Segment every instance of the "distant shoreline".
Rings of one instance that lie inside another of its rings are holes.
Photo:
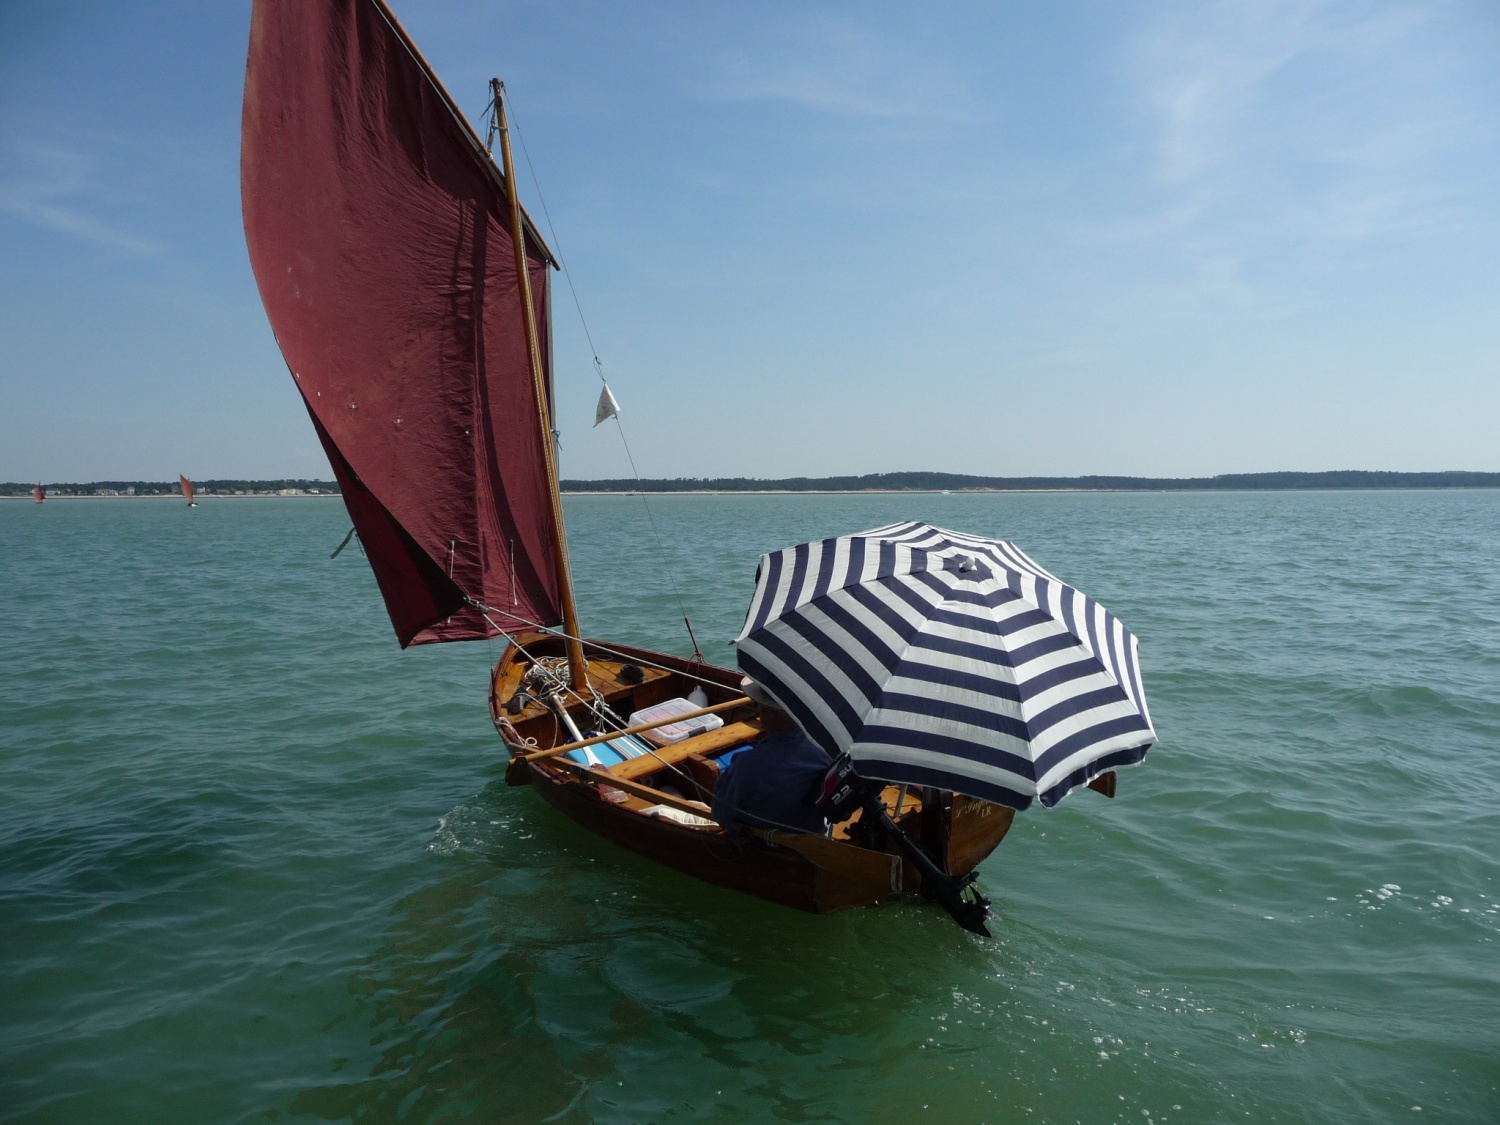
[[[1270,491],[1500,488],[1500,472],[1402,472],[1340,470],[1319,472],[1275,472],[1177,478],[1094,475],[1071,477],[1046,476],[990,477],[930,472],[904,472],[818,478],[707,478],[562,480],[563,494],[651,493],[774,494],[811,493],[936,493]]]
[[[1093,475],[1074,477],[989,477],[933,472],[903,472],[815,478],[687,478],[561,480],[562,495],[797,495],[847,495],[1185,492],[1463,490],[1500,488],[1500,472],[1396,472],[1357,470],[1315,472],[1290,471],[1176,478]],[[335,481],[284,479],[280,480],[201,480],[195,482],[198,499],[302,498],[321,499],[342,496]],[[141,481],[42,482],[47,499],[181,499],[177,482]],[[0,482],[0,499],[31,500],[35,485],[22,482]]]
[[[1195,494],[1272,492],[1277,493],[1307,492],[1470,491],[1500,490],[1499,483],[1492,485],[1407,485],[1280,487],[1083,488],[898,489],[765,489],[602,490],[566,489],[562,496],[680,496],[699,495],[710,496],[879,495],[1005,495],[1040,494],[1148,494],[1191,493]]]
[[[1490,485],[1400,485],[1285,487],[1074,488],[1011,488],[931,489],[693,489],[671,490],[567,489],[562,496],[736,496],[848,496],[867,495],[876,496],[1079,494],[1114,495],[1183,493],[1202,494],[1290,493],[1297,492],[1491,491],[1500,489],[1500,484]],[[197,501],[312,500],[343,499],[341,492],[297,495],[260,494],[199,496]],[[120,495],[116,496],[48,494],[45,501],[153,501],[182,503],[182,496],[156,495]],[[0,495],[0,501],[35,502],[30,495]]]
[[[184,479],[187,487],[195,492],[197,498],[317,497],[341,495],[337,481],[305,478],[289,478],[254,480],[231,478],[188,480]],[[169,481],[137,480],[41,481],[45,499],[120,499],[183,498],[182,482],[174,479]],[[33,499],[36,482],[0,482],[0,498]]]
[[[299,496],[283,496],[273,492],[257,492],[239,496],[220,495],[216,493],[196,496],[196,501],[201,502],[207,499],[344,499],[344,492],[325,492],[303,493]],[[49,504],[56,499],[171,499],[181,504],[183,498],[162,493],[146,493],[140,496],[93,496],[88,493],[80,494],[69,492],[47,493],[46,500]],[[29,494],[22,496],[0,495],[0,499],[23,499],[34,502],[34,497]]]

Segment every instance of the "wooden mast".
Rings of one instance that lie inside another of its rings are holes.
[[[532,379],[536,397],[547,478],[553,514],[554,541],[566,646],[572,687],[578,691],[588,690],[587,663],[583,652],[577,620],[560,495],[547,386],[542,367],[538,334],[525,247],[525,233],[517,190],[503,99],[504,87],[500,79],[492,79],[491,83],[496,124],[501,146],[505,184],[510,208],[518,283],[523,311]]]

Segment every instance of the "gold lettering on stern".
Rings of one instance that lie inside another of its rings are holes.
[[[969,798],[959,798],[963,802],[955,801],[953,808],[953,817],[955,821],[962,819],[982,819],[993,815],[999,807],[991,802]]]

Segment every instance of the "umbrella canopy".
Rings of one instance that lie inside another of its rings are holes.
[[[1010,542],[961,534],[918,523],[900,523],[855,535],[809,543],[763,556],[744,628],[736,641],[740,667],[763,686],[828,753],[851,755],[861,776],[953,790],[1023,810],[1036,798],[1046,807],[1105,771],[1140,762],[1155,739],[1140,678],[1136,638],[1106,609],[1044,570]]]

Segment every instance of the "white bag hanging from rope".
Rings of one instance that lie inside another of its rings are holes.
[[[620,408],[609,387],[606,383],[602,389],[596,408],[595,427],[610,418],[618,415]]]

